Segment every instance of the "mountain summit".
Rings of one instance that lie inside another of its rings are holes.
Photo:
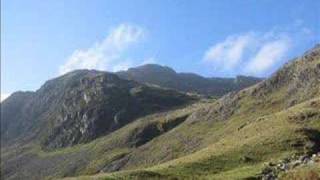
[[[169,67],[155,64],[148,64],[137,67],[128,69],[127,71],[121,71],[116,73],[120,77],[126,79],[133,80],[142,83],[154,84],[161,87],[165,87],[174,89],[185,92],[193,92],[205,95],[215,96],[216,97],[221,96],[229,92],[233,91],[237,91],[261,81],[263,78],[259,78],[247,76],[238,76],[235,78],[206,78],[196,74],[192,73],[178,73]]]
[[[113,74],[99,71],[77,70],[47,82],[36,92],[21,92],[15,93],[2,103],[1,126],[1,135],[3,142],[8,142],[14,139],[41,137],[43,146],[49,148],[53,148],[69,146],[80,143],[88,142],[96,138],[109,133],[129,123],[139,117],[152,113],[165,110],[176,106],[180,106],[192,101],[193,97],[174,91],[143,85],[136,82],[121,79],[117,76]]]

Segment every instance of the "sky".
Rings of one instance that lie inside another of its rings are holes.
[[[1,100],[16,91],[35,91],[47,80],[76,69],[95,69],[109,71],[124,70],[131,67],[152,63],[169,66],[179,72],[192,72],[208,77],[233,77],[237,75],[246,75],[262,77],[268,77],[285,63],[300,55],[320,42],[320,0],[314,0],[219,0],[156,0],[152,1],[144,0],[67,0],[30,0],[26,1],[16,0],[1,0]]]

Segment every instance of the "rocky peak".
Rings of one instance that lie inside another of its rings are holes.
[[[21,134],[32,134],[39,137],[38,139],[44,148],[49,149],[70,146],[80,143],[84,143],[111,132],[123,126],[141,116],[151,113],[186,104],[194,100],[194,98],[178,92],[139,84],[137,82],[121,79],[115,74],[100,71],[78,70],[66,74],[60,77],[48,81],[28,99],[28,102],[23,102],[15,105],[22,111],[17,113],[17,116],[2,116],[1,123],[6,125],[2,132],[9,134],[8,138],[19,138]],[[8,112],[14,111],[5,101],[3,111]],[[14,124],[21,124],[21,121],[25,122],[23,127],[16,129]],[[8,100],[9,101],[16,96],[11,96]]]

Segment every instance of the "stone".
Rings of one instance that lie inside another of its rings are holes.
[[[307,157],[308,159],[308,156],[306,155],[302,155],[304,156],[300,156],[299,160],[303,162]]]
[[[292,163],[292,168],[294,168],[302,164],[303,163],[299,160],[297,160]]]

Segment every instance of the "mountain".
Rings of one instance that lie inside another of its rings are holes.
[[[29,139],[41,139],[43,147],[50,149],[75,145],[76,144],[88,142],[100,136],[108,134],[125,125],[137,118],[152,113],[187,104],[194,98],[172,90],[167,90],[155,87],[142,85],[135,82],[121,79],[113,74],[99,71],[77,70],[47,82],[36,92],[19,92],[15,93],[1,104],[1,135],[3,144],[15,140],[27,141]]]
[[[302,175],[317,178],[320,169],[316,154],[320,152],[320,46],[318,46],[285,65],[269,78],[252,86],[239,91],[229,93],[218,99],[197,99],[172,90],[157,88],[161,94],[168,91],[174,93],[174,97],[182,97],[184,101],[171,107],[157,109],[149,113],[144,114],[115,129],[86,142],[65,147],[53,148],[43,148],[43,144],[33,140],[44,136],[38,136],[13,143],[8,143],[1,147],[1,179],[55,179],[59,178],[72,179],[264,179],[272,179],[286,177],[292,179]],[[12,111],[6,110],[2,107],[2,111],[7,111],[10,118],[21,117],[20,112],[33,112],[28,109],[20,108],[23,103],[27,107],[34,107],[34,103],[29,103],[30,99],[34,99],[42,88],[36,92],[9,97],[1,106],[11,106]],[[127,85],[132,84],[149,88],[156,88],[140,84],[134,81],[122,80],[115,76],[115,78]],[[33,130],[48,126],[45,122],[55,122],[48,119],[43,119],[38,127]],[[63,132],[72,132],[77,126],[64,126]],[[29,131],[26,130],[15,136],[26,137]],[[66,83],[61,89],[69,87],[70,81],[62,81]],[[18,128],[5,131],[6,135]],[[82,86],[75,85],[70,87],[77,89]],[[27,122],[18,118],[19,124]],[[75,84],[81,84],[79,78]],[[58,103],[62,100],[54,97]],[[2,122],[10,123],[1,118]],[[48,89],[55,89],[51,85]],[[69,102],[79,103],[73,100]]]
[[[238,76],[235,78],[206,78],[196,74],[190,73],[177,73],[172,69],[170,67],[157,65],[158,64],[148,64],[137,67],[128,69],[127,71],[121,71],[116,73],[120,78],[132,80],[142,83],[154,84],[161,87],[165,87],[174,89],[185,92],[194,92],[200,94],[214,96],[221,96],[229,92],[234,91],[238,91],[244,88],[260,82],[263,78],[259,78],[247,76]]]
[[[173,130],[168,132],[131,152],[128,156],[113,162],[113,165],[119,165],[121,170],[133,170],[110,174],[101,174],[95,177],[111,178],[164,179],[260,179],[264,172],[273,169],[265,165],[291,161],[301,163],[294,157],[310,158],[310,155],[320,152],[320,45],[300,57],[288,63],[269,78],[253,86],[235,93],[229,93],[216,101],[205,104],[197,104],[195,109],[192,109],[185,121]],[[315,172],[320,173],[320,166],[315,166],[309,173]],[[120,163],[122,159],[126,160],[124,165]],[[279,176],[284,175],[271,172]]]

